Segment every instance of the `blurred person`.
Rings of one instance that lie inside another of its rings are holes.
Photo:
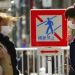
[[[22,41],[21,46],[22,48],[26,48],[26,35],[24,33],[22,36]]]
[[[26,39],[22,39],[22,43],[21,47],[24,48],[26,48]]]
[[[67,8],[65,12],[65,16],[68,21],[68,25],[71,29],[75,29],[75,4]],[[75,38],[70,44],[70,57],[69,55],[70,59],[69,62],[70,66],[69,75],[75,75]]]
[[[19,73],[16,67],[17,66],[16,55],[16,51],[13,43],[10,41],[8,36],[7,36],[10,30],[8,29],[10,29],[9,26],[11,27],[13,24],[12,23],[16,22],[16,20],[17,18],[10,16],[9,16],[5,13],[0,12],[0,68],[1,66],[0,71],[0,75],[1,75],[1,70],[2,72],[3,70],[3,74],[2,75],[19,75]],[[3,56],[2,57],[2,55],[3,55]]]
[[[17,61],[18,65],[17,65],[20,75],[22,72],[22,53],[21,52],[17,52]]]
[[[3,75],[3,69],[1,65],[0,68],[0,75]]]

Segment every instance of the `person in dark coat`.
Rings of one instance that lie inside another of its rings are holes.
[[[70,68],[69,75],[75,75],[75,38],[72,43],[70,45],[70,56],[69,60],[70,64],[69,62]]]
[[[11,62],[13,70],[13,75],[19,75],[19,73],[16,67],[17,65],[16,55],[16,51],[13,43],[10,41],[8,36],[7,36],[2,33],[1,32],[2,29],[1,28],[3,26],[7,26],[12,23],[16,21],[16,19],[14,17],[10,16],[9,16],[5,13],[0,13],[0,44],[1,42],[6,48],[8,53],[9,53],[11,60]]]
[[[10,42],[8,37],[3,35],[3,34],[0,33],[0,42],[7,48],[8,52],[10,55],[12,64],[13,70],[13,75],[19,75],[18,70],[16,68],[17,64],[16,57],[16,51],[14,45],[11,41]]]
[[[75,3],[74,5],[67,8],[65,12],[66,19],[68,20],[68,25],[71,29],[75,29]],[[70,43],[70,59],[69,60],[70,64],[70,68],[69,75],[75,75],[75,40],[74,38],[73,42]]]

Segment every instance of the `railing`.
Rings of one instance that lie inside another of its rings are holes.
[[[34,64],[32,64],[33,66],[32,70],[33,68],[33,72],[35,72],[35,54],[34,55],[35,51],[39,50],[36,48],[16,48],[17,53],[18,52],[21,52],[22,61],[21,59],[22,63],[21,62],[22,67],[22,70],[21,75],[24,75],[24,66],[27,66],[27,75],[31,74],[30,73],[29,71],[30,65],[29,61],[30,63],[30,57],[31,55],[33,57],[32,62],[33,60]],[[28,53],[26,54],[27,56],[27,62],[26,60],[27,64],[28,65],[24,65],[24,52]],[[32,52],[32,55],[31,54]]]
[[[44,56],[39,54],[38,50],[39,52],[38,48],[16,48],[17,54],[20,55],[20,56],[22,60],[21,61],[21,65],[22,69],[21,70],[21,74],[19,75],[27,75],[25,74],[30,75],[31,73],[35,73],[33,74],[35,75],[36,72],[36,75],[40,75],[39,71],[40,72],[39,70],[42,68],[45,68],[46,71],[45,72],[46,74],[51,75],[68,75],[69,68],[68,65],[68,58],[69,50],[67,49],[62,49],[60,54],[58,55],[44,55]],[[51,61],[46,61],[49,59]],[[20,52],[20,54],[17,53]]]

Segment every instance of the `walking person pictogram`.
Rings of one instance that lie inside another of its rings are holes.
[[[47,18],[47,23],[44,25],[48,25],[46,32],[46,34],[50,34],[49,33],[50,30],[53,35],[54,31],[52,25],[53,27],[53,21],[50,20],[50,18]]]

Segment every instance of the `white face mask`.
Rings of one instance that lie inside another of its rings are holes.
[[[75,24],[72,24],[72,21],[68,21],[68,25],[71,29],[75,29]]]
[[[11,31],[12,30],[10,26],[1,26],[1,33],[5,35],[8,35]]]

